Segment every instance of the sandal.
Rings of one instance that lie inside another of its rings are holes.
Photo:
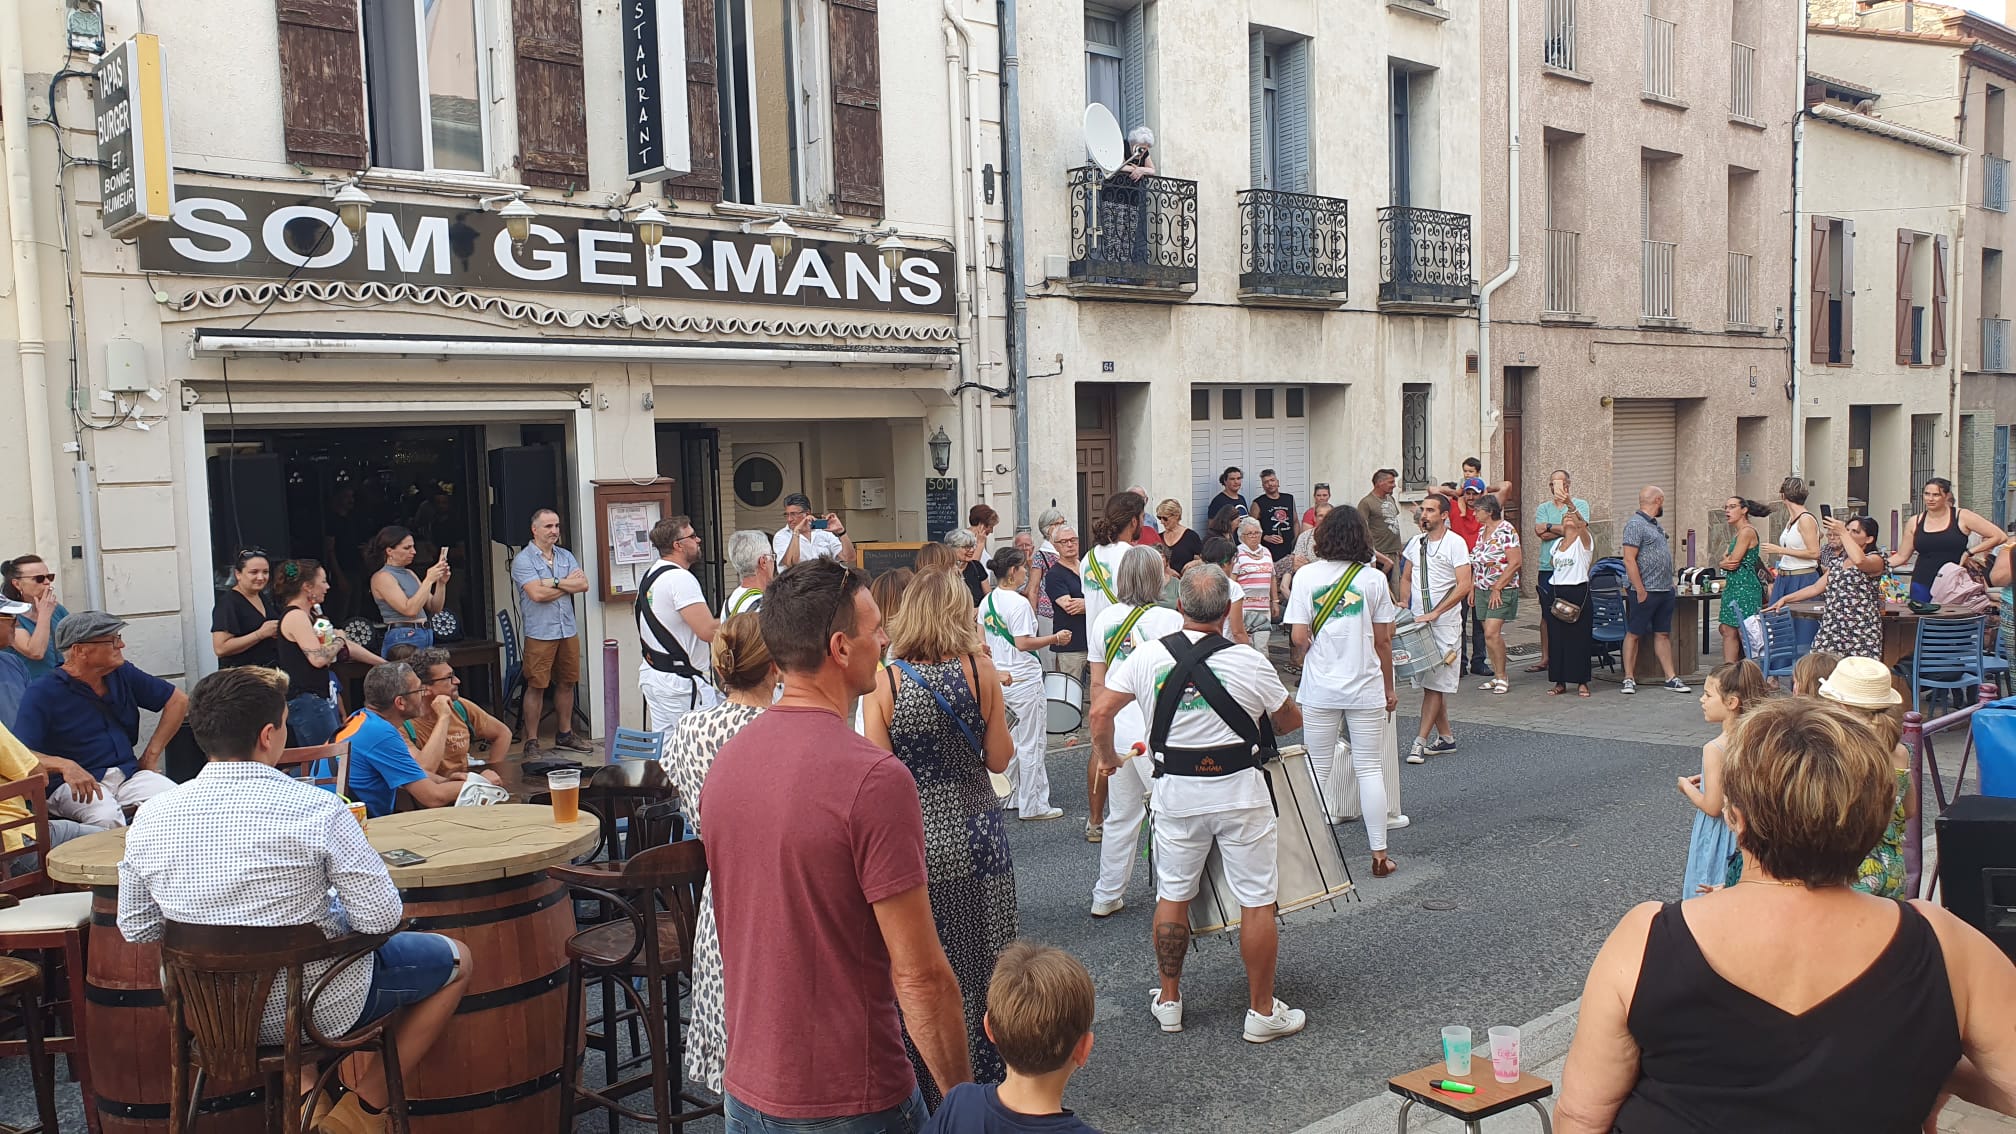
[[[1495,679],[1486,683],[1484,687],[1487,692],[1501,695],[1509,693],[1509,682],[1504,679]]]
[[[1550,689],[1548,695],[1551,696],[1559,696],[1566,693],[1566,687],[1562,684],[1557,684]]]
[[[1540,673],[1545,671],[1547,667],[1547,663],[1543,662],[1539,662],[1523,668],[1522,672],[1529,673]]]
[[[1374,858],[1371,870],[1374,877],[1386,877],[1396,872],[1398,868],[1398,863],[1389,856]]]
[[[1591,692],[1587,686],[1579,686],[1577,696],[1583,698],[1588,698],[1592,696]]]

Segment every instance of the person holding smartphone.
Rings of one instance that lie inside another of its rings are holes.
[[[813,517],[810,499],[800,492],[785,497],[783,513],[785,524],[773,537],[773,551],[778,571],[814,558],[829,558],[851,564],[856,554],[845,527],[837,513],[830,512],[822,519]]]
[[[450,572],[444,547],[423,578],[410,569],[418,553],[413,534],[405,527],[394,525],[382,528],[372,542],[372,556],[381,564],[371,577],[370,590],[387,629],[380,648],[385,652],[405,643],[423,649],[433,646],[433,635],[428,620],[445,605],[447,583]]]

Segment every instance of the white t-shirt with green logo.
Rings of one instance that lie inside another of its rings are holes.
[[[1386,707],[1383,674],[1375,642],[1374,624],[1391,624],[1399,613],[1384,575],[1370,564],[1361,568],[1321,629],[1314,636],[1304,662],[1304,668],[1296,699],[1306,707],[1352,710]],[[1294,572],[1284,621],[1290,625],[1313,626],[1317,613],[1351,565],[1337,561],[1317,560]]]
[[[1251,768],[1226,776],[1209,778],[1165,775],[1155,781],[1153,808],[1172,817],[1271,805],[1266,781],[1258,768]],[[1212,655],[1205,663],[1242,709],[1256,717],[1278,710],[1288,699],[1288,692],[1270,662],[1249,645],[1234,645]],[[1156,697],[1175,664],[1160,640],[1149,640],[1106,673],[1105,687],[1132,695],[1146,722],[1153,721]],[[1176,709],[1166,745],[1180,749],[1205,749],[1240,743],[1240,737],[1194,692]],[[1184,630],[1193,641],[1203,636],[1200,632]]]
[[[1144,610],[1118,651],[1112,664],[1115,668],[1141,646],[1182,629],[1182,616],[1175,611],[1161,606],[1150,606]],[[1108,606],[1089,629],[1089,657],[1091,661],[1103,664],[1121,627],[1135,607],[1117,603]],[[1114,726],[1116,751],[1124,756],[1135,743],[1146,743],[1148,723],[1139,703],[1130,703],[1117,715]]]

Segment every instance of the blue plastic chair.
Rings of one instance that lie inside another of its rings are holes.
[[[1999,602],[2000,624],[1995,651],[1984,656],[1984,670],[1988,678],[1996,684],[1999,691],[2006,696],[2010,691],[2008,687],[2012,660],[2016,660],[2016,611],[2006,597],[2008,592],[2006,588],[2002,590],[2005,597]]]
[[[1617,663],[1615,651],[1620,650],[1626,634],[1626,612],[1621,583],[1617,575],[1607,573],[1593,576],[1589,585],[1592,622],[1592,642],[1593,656],[1607,668],[1614,669]]]
[[[618,727],[610,739],[609,759],[659,760],[663,754],[666,737],[664,732],[646,731]]]
[[[1763,626],[1766,645],[1764,656],[1755,659],[1766,677],[1790,678],[1797,661],[1804,651],[1800,645],[1796,620],[1790,612],[1766,610],[1759,616]]]
[[[1908,677],[1912,685],[1912,709],[1923,714],[1924,691],[1956,691],[1976,688],[1986,679],[1983,650],[1985,615],[1963,618],[1920,617],[1916,624],[1916,637],[1913,654],[1899,663],[1897,672]]]

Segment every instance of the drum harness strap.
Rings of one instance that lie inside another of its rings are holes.
[[[1106,646],[1104,664],[1112,666],[1125,648],[1129,637],[1150,606],[1136,606],[1131,610]]]
[[[650,590],[654,583],[669,571],[683,569],[672,563],[661,563],[646,574],[639,586],[635,605],[637,618],[640,628],[648,627],[655,640],[668,648],[661,650],[652,648],[640,633],[640,646],[645,662],[657,671],[687,678],[689,682],[689,706],[697,697],[697,685],[703,683],[711,685],[707,674],[696,668],[681,644],[657,616],[650,603]]]
[[[1260,768],[1277,753],[1270,717],[1263,713],[1256,722],[1225,688],[1216,674],[1205,664],[1208,657],[1232,646],[1232,642],[1214,632],[1192,642],[1184,631],[1177,631],[1159,640],[1175,662],[1156,697],[1149,747],[1156,756],[1154,776],[1170,775],[1217,779],[1251,768]],[[1170,749],[1166,746],[1172,722],[1187,691],[1193,686],[1223,723],[1242,738],[1238,743],[1205,749]],[[1274,787],[1268,776],[1270,800]]]

